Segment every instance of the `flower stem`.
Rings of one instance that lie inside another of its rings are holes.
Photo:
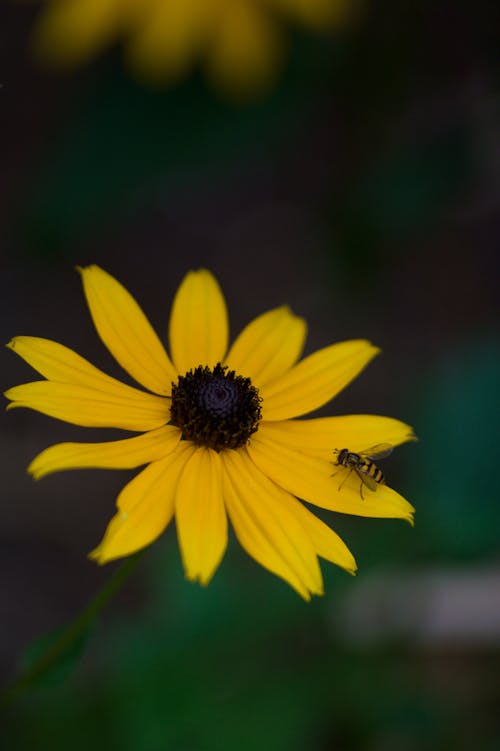
[[[0,693],[0,708],[7,706],[22,695],[29,691],[40,679],[59,663],[84,634],[100,612],[123,584],[135,568],[145,551],[139,551],[127,559],[114,573],[104,586],[92,599],[76,618],[72,621],[59,633],[57,638],[26,668],[4,689]]]

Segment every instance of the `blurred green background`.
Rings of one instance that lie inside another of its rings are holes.
[[[138,300],[164,339],[171,295],[188,268],[206,266],[216,273],[227,296],[233,335],[257,313],[286,301],[310,323],[307,352],[336,340],[367,336],[383,348],[383,355],[322,414],[373,413],[395,416],[415,426],[420,442],[402,447],[384,466],[390,482],[417,507],[416,528],[394,521],[324,516],[351,546],[360,567],[356,579],[324,564],[326,595],[308,604],[254,563],[233,542],[208,589],[184,582],[173,529],[152,548],[102,618],[77,665],[64,683],[51,681],[9,708],[1,723],[6,749],[104,749],[126,751],[348,751],[495,750],[500,748],[500,518],[497,425],[500,348],[497,337],[500,168],[498,145],[499,103],[495,4],[486,2],[368,2],[352,27],[321,38],[295,30],[286,70],[277,88],[258,101],[236,104],[217,95],[197,73],[172,90],[147,90],[129,78],[116,48],[72,75],[43,72],[29,57],[28,42],[37,7],[3,4],[0,33],[1,181],[2,332],[5,343],[16,333],[43,336],[65,343],[113,375],[124,377],[95,336],[73,266],[96,262],[118,277]],[[115,431],[87,431],[18,410],[2,419],[1,623],[0,663],[5,683],[14,675],[26,643],[72,619],[111,574],[86,560],[86,553],[99,541],[119,490],[134,472],[71,472],[33,483],[24,471],[32,456],[55,441],[117,438]],[[31,370],[6,351],[1,362],[4,387],[31,380]]]

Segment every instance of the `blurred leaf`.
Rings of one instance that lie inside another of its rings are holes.
[[[368,284],[372,282],[375,275],[384,273],[385,258],[401,247],[401,238],[424,233],[466,188],[471,180],[473,167],[471,134],[461,130],[454,130],[434,139],[418,139],[413,143],[404,143],[395,148],[388,144],[382,154],[371,155],[373,164],[364,166],[363,174],[355,176],[351,186],[336,198],[333,214],[333,234],[337,238],[335,244],[336,253],[355,282]]]
[[[23,226],[32,247],[42,253],[57,253],[75,237],[126,210],[140,210],[141,203],[160,193],[163,202],[181,190],[188,190],[199,175],[210,182],[220,173],[230,173],[238,163],[251,163],[256,157],[272,153],[300,127],[308,110],[301,97],[296,98],[295,83],[288,79],[273,96],[261,102],[239,107],[217,100],[200,79],[195,78],[171,92],[146,90],[129,79],[118,64],[101,68],[91,90],[83,94],[80,110],[52,146],[34,187],[32,203],[23,213]]]
[[[65,638],[66,627],[61,627],[52,631],[33,641],[27,646],[21,659],[21,670],[23,674],[36,674],[34,682],[39,685],[56,685],[64,681],[76,666],[91,635],[94,624],[89,622],[81,631],[70,638]],[[38,667],[47,653],[51,653],[55,649],[58,653],[58,659],[47,665],[45,671],[39,671]]]
[[[115,593],[122,585],[134,569],[145,551],[141,550],[127,558],[114,572],[102,588],[72,622],[38,639],[29,646],[24,658],[21,670],[11,683],[0,694],[0,706],[7,706],[38,684],[59,682],[68,674],[80,655],[98,615]]]
[[[438,557],[448,554],[458,558],[487,557],[498,553],[498,530],[500,526],[500,476],[497,470],[498,427],[495,406],[498,402],[498,384],[500,380],[500,350],[495,340],[484,339],[473,345],[466,345],[450,353],[435,370],[427,371],[431,379],[416,409],[415,421],[420,441],[415,447],[410,479],[415,504],[419,509],[417,525]]]
[[[369,220],[384,234],[405,233],[427,226],[440,214],[444,205],[452,200],[466,183],[471,167],[469,136],[461,131],[452,132],[448,131],[445,136],[427,141],[419,141],[415,144],[405,144],[398,149],[389,151],[379,162],[361,184],[360,193],[353,201],[363,207]]]

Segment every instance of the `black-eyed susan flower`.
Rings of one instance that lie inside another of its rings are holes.
[[[165,85],[177,82],[200,63],[218,88],[234,93],[252,93],[267,87],[273,81],[282,61],[286,44],[285,22],[300,24],[319,31],[339,23],[352,8],[353,0],[46,0],[46,5],[39,18],[34,37],[35,48],[40,57],[56,64],[70,66],[85,62],[116,41],[122,39],[125,46],[125,56],[130,68],[146,83]]]
[[[410,427],[392,418],[364,415],[298,419],[328,402],[356,376],[379,351],[362,339],[333,344],[300,360],[307,325],[286,306],[270,310],[250,322],[228,350],[228,319],[224,297],[214,277],[206,269],[188,273],[176,293],[169,321],[169,355],[135,300],[118,281],[94,264],[80,270],[87,302],[99,337],[120,365],[142,388],[127,385],[104,373],[67,347],[46,339],[24,336],[16,337],[7,345],[46,379],[10,388],[6,393],[11,407],[26,407],[80,426],[122,428],[140,435],[103,443],[63,443],[49,447],[34,459],[28,470],[36,478],[69,468],[133,468],[146,465],[124,488],[117,499],[117,510],[92,557],[101,564],[133,553],[155,541],[174,517],[186,576],[205,585],[211,579],[227,548],[229,520],[240,544],[260,564],[284,579],[306,599],[323,591],[318,556],[354,573],[355,559],[339,536],[297,499],[333,511],[364,516],[412,519],[413,507],[386,484],[360,497],[358,478],[348,477],[341,483],[333,476],[333,451],[346,447],[355,452],[377,443],[400,444],[413,438]]]

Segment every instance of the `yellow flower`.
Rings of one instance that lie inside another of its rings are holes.
[[[352,10],[353,0],[46,0],[47,6],[41,15],[35,30],[34,45],[40,58],[58,65],[72,66],[85,62],[119,39],[124,39],[126,60],[138,77],[147,83],[165,85],[177,82],[199,63],[203,65],[207,74],[219,88],[233,93],[252,94],[271,84],[280,68],[286,44],[286,36],[281,19],[321,30],[341,23]]]
[[[228,319],[224,297],[214,277],[206,269],[188,273],[176,293],[169,322],[170,358],[138,304],[121,284],[98,266],[92,265],[80,270],[90,312],[101,340],[125,371],[147,391],[126,385],[102,372],[67,347],[43,338],[17,336],[7,345],[46,379],[8,389],[9,407],[27,407],[78,426],[122,428],[142,435],[104,443],[63,443],[47,448],[33,460],[28,470],[36,479],[59,470],[88,467],[131,468],[148,465],[125,486],[117,500],[117,512],[91,557],[102,563],[133,553],[157,539],[175,515],[180,548],[187,578],[206,584],[211,579],[227,547],[228,516],[240,544],[257,562],[285,580],[306,599],[323,591],[318,555],[353,573],[356,569],[355,559],[339,537],[296,498],[326,509],[360,516],[412,519],[413,507],[386,484],[360,495],[359,478],[347,475],[341,485],[333,476],[334,449],[362,450],[381,441],[395,445],[413,439],[411,428],[393,418],[359,415],[295,420],[323,405],[345,387],[379,351],[367,341],[356,340],[333,344],[299,361],[306,334],[306,323],[284,306],[266,312],[248,324],[228,350]]]

